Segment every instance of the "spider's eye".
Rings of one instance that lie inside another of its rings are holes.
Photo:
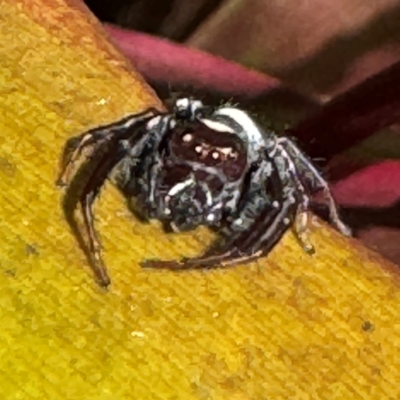
[[[234,160],[238,158],[238,151],[232,147],[219,148],[220,156],[223,160]]]
[[[211,127],[199,121],[195,121],[180,128],[174,129],[169,143],[169,147],[172,155],[181,162],[196,162],[208,167],[218,168],[224,172],[226,176],[232,179],[237,179],[244,171],[246,167],[247,157],[247,153],[246,146],[238,136],[227,127],[226,131],[223,131],[223,125],[216,122],[208,122]],[[221,130],[215,130],[219,127]]]
[[[191,133],[184,133],[182,137],[182,141],[185,143],[191,143],[194,139],[194,135]]]
[[[200,155],[202,154],[204,149],[203,146],[199,145],[197,145],[194,149],[196,153]]]

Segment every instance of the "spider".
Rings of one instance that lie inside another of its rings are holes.
[[[118,170],[117,178],[118,186],[133,202],[134,210],[146,220],[156,219],[162,222],[165,228],[175,231],[187,231],[203,225],[216,229],[220,235],[220,239],[199,257],[176,260],[145,260],[141,266],[173,269],[225,267],[254,260],[268,253],[291,226],[305,251],[313,254],[314,250],[306,235],[307,216],[313,191],[323,190],[328,205],[331,223],[345,235],[351,235],[350,229],[340,220],[337,206],[327,183],[308,158],[290,138],[277,136],[272,132],[261,128],[247,112],[227,104],[217,107],[205,106],[201,101],[189,98],[179,98],[168,113],[151,109],[139,114],[130,115],[117,122],[92,129],[68,141],[75,144],[68,155],[61,173],[60,184],[69,185],[74,164],[82,155],[86,148],[89,152],[85,160],[93,167],[79,196],[92,262],[100,284],[107,287],[111,282],[102,258],[100,244],[94,224],[93,204],[101,188],[112,171]]]

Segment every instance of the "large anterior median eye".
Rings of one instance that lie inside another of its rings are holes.
[[[235,160],[237,159],[239,155],[239,150],[234,147],[214,147],[210,152],[212,159],[217,160],[219,160],[223,162],[231,160]]]
[[[224,132],[214,130],[200,122],[196,121],[179,128],[175,128],[170,141],[170,153],[180,161],[185,161],[198,162],[206,166],[218,168],[224,172],[228,179],[235,180],[239,178],[243,173],[246,167],[247,157],[247,150],[245,145],[241,139],[234,133],[230,131]]]
[[[183,143],[189,144],[192,143],[195,137],[193,133],[187,132],[185,133],[183,133],[181,137]]]

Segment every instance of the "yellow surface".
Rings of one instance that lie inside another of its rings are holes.
[[[249,266],[223,271],[179,273],[141,270],[137,262],[146,257],[174,257],[180,254],[196,254],[211,237],[204,229],[192,234],[170,236],[163,234],[157,224],[143,225],[130,216],[120,195],[108,184],[97,206],[98,222],[113,283],[109,292],[103,292],[96,286],[83,254],[69,230],[60,208],[61,192],[54,186],[60,153],[66,138],[94,125],[110,121],[157,103],[101,35],[98,25],[81,11],[70,9],[62,0],[28,1],[2,0],[0,7],[0,378],[0,399],[219,399],[223,400],[322,399],[400,399],[400,290],[395,268],[374,254],[314,221],[311,238],[318,252],[313,258],[304,254],[289,233],[268,258]]]

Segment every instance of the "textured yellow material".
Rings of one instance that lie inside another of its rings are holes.
[[[143,225],[129,215],[121,196],[108,184],[97,206],[98,222],[113,283],[109,292],[103,292],[96,285],[85,258],[69,230],[60,207],[61,192],[55,187],[59,156],[66,138],[94,125],[110,121],[158,103],[151,92],[103,37],[98,24],[83,9],[60,0],[30,1],[3,0],[0,5],[0,345],[0,399],[185,399],[249,400],[296,399],[400,399],[400,287],[395,268],[354,241],[346,239],[313,219],[310,237],[318,252],[313,258],[303,253],[291,234],[286,235],[269,257],[251,265],[223,271],[179,273],[141,270],[137,262],[146,257],[172,257],[196,254],[211,237],[205,230],[183,235],[164,235],[157,224]]]

